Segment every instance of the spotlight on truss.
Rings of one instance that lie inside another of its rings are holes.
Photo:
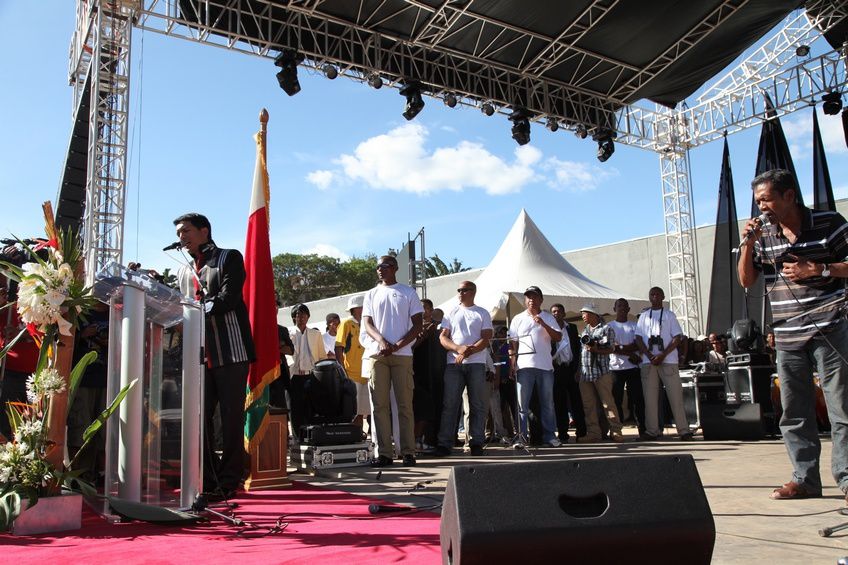
[[[809,55],[810,51],[810,47],[807,45],[802,44],[797,46],[795,52],[797,57],[806,57]]]
[[[587,128],[582,124],[578,124],[576,127],[574,132],[575,136],[581,139],[585,139],[587,137],[588,133]]]
[[[592,139],[598,143],[597,158],[600,162],[606,162],[615,151],[614,142],[616,135],[614,131],[607,129],[598,129],[596,133],[593,135]]]
[[[530,142],[530,133],[529,114],[527,110],[523,108],[515,108],[507,118],[514,124],[511,129],[512,137],[518,144],[523,146]]]
[[[822,96],[823,108],[824,113],[828,115],[835,115],[839,113],[843,106],[841,98],[842,94],[836,90]]]
[[[338,69],[333,65],[329,63],[325,63],[321,69],[325,77],[331,80],[337,78],[338,74]]]
[[[413,81],[413,82],[406,83],[404,87],[400,89],[400,94],[406,97],[407,101],[404,111],[402,114],[407,121],[414,119],[423,108],[425,104],[422,97],[420,85],[419,83]]]
[[[383,81],[380,76],[376,73],[370,73],[367,77],[367,84],[371,87],[375,89],[379,89],[383,86]]]
[[[487,102],[481,105],[481,112],[490,117],[491,116],[495,113],[495,109],[494,107],[491,103]]]
[[[283,49],[273,63],[282,69],[276,75],[280,87],[287,95],[292,96],[300,92],[301,88],[297,75],[297,65],[303,62],[304,56],[291,49]]]
[[[447,93],[444,97],[444,104],[449,107],[453,108],[457,105],[458,101],[457,96],[452,93]]]
[[[554,117],[548,117],[546,121],[546,123],[545,127],[552,132],[556,132],[559,128],[559,125],[557,121]]]

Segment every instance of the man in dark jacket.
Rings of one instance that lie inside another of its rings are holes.
[[[244,407],[249,364],[255,360],[255,351],[250,329],[248,314],[242,295],[245,273],[243,258],[238,250],[218,248],[211,237],[211,224],[205,216],[190,212],[175,219],[176,233],[182,246],[193,258],[192,265],[183,267],[179,274],[180,289],[185,295],[194,297],[202,302],[205,314],[205,343],[206,369],[204,403],[205,419],[204,448],[204,491],[212,492],[228,497],[238,488],[244,470]],[[220,459],[213,448],[214,413],[216,406],[220,407],[223,447]]]

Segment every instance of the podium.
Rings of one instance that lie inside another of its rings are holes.
[[[251,447],[249,455],[250,464],[249,475],[243,484],[246,491],[280,488],[290,486],[291,482],[287,475],[288,434],[288,412],[284,409],[271,409],[268,416],[268,423],[264,436],[258,445]]]
[[[107,400],[111,401],[123,387],[138,379],[121,405],[119,418],[109,418],[106,427],[106,459],[104,495],[165,507],[190,507],[202,488],[201,444],[202,434],[203,365],[201,357],[204,327],[203,310],[198,302],[142,273],[112,262],[97,273],[92,293],[96,298],[110,306],[109,355],[107,370]]]

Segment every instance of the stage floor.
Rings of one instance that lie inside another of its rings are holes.
[[[782,440],[774,439],[755,442],[705,442],[699,437],[693,442],[682,443],[673,438],[652,442],[635,442],[635,428],[624,428],[629,441],[622,444],[570,444],[557,449],[541,448],[535,451],[535,457],[508,447],[494,446],[487,448],[482,458],[463,455],[460,449],[454,450],[455,455],[445,458],[419,457],[417,467],[407,468],[396,465],[380,470],[361,467],[322,471],[314,476],[295,472],[291,478],[368,497],[376,497],[398,503],[427,506],[442,498],[446,481],[452,467],[456,465],[538,461],[555,461],[589,457],[625,457],[633,455],[692,453],[714,517],[717,532],[713,560],[715,564],[764,562],[781,563],[835,563],[838,558],[848,556],[848,529],[826,538],[818,535],[820,529],[848,522],[848,516],[839,515],[839,509],[846,508],[844,496],[834,483],[830,473],[830,437],[822,437],[822,470],[824,489],[823,498],[797,501],[773,501],[768,496],[771,490],[791,479],[791,470]]]

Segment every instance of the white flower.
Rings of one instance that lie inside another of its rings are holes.
[[[27,395],[28,399],[31,403],[35,403],[40,399],[44,397],[48,397],[64,392],[66,388],[65,381],[54,368],[47,368],[37,374],[33,374],[29,376],[26,383]]]

